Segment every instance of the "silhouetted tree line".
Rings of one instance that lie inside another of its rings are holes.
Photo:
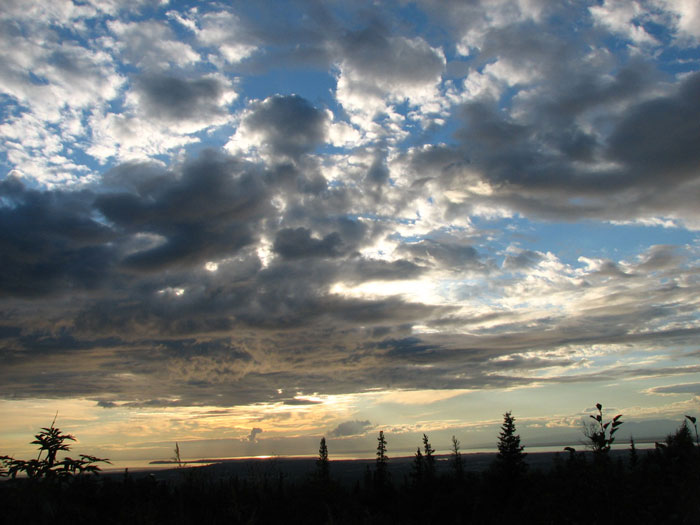
[[[589,452],[567,449],[556,456],[552,468],[544,470],[530,468],[511,412],[505,412],[497,443],[498,453],[489,468],[481,472],[466,471],[458,440],[453,435],[451,453],[447,461],[436,462],[435,451],[425,433],[414,457],[410,474],[394,480],[389,469],[388,440],[383,431],[378,434],[375,467],[368,469],[364,478],[349,486],[335,480],[325,437],[321,440],[315,470],[302,480],[287,479],[282,472],[250,478],[214,478],[203,469],[181,468],[179,481],[157,481],[153,476],[97,476],[98,467],[63,475],[51,474],[22,476],[22,463],[6,456],[0,457],[3,476],[10,478],[0,485],[0,507],[4,523],[174,523],[281,523],[318,524],[457,523],[597,523],[699,523],[700,519],[700,445],[696,419],[688,415],[680,427],[652,450],[639,453],[632,439],[627,452],[611,454],[616,432],[622,424],[621,414],[605,422],[601,404],[585,431]],[[52,425],[36,437],[52,436],[53,441],[37,439],[41,451],[38,460],[59,463],[53,450],[70,438]],[[102,460],[93,457],[90,466]]]

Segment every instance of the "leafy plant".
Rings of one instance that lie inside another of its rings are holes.
[[[110,460],[88,455],[80,454],[78,459],[67,457],[60,460],[56,458],[59,452],[71,450],[67,441],[75,441],[75,437],[69,434],[62,433],[60,429],[55,426],[55,418],[50,427],[43,427],[39,433],[35,435],[35,440],[30,443],[39,445],[39,453],[36,459],[26,460],[15,459],[9,456],[0,456],[0,461],[3,467],[0,471],[0,476],[16,478],[18,474],[25,473],[29,479],[56,479],[61,480],[71,478],[78,474],[99,472],[101,468],[96,464],[102,462],[110,464]]]
[[[616,415],[611,421],[603,422],[602,404],[597,403],[596,407],[598,414],[588,416],[595,421],[584,426],[584,433],[589,442],[588,445],[596,454],[603,454],[608,452],[615,440],[614,435],[623,423],[621,414]]]

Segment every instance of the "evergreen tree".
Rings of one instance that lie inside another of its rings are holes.
[[[684,452],[686,453],[692,451],[694,447],[693,437],[686,421],[684,421],[674,434],[669,434],[666,439],[666,447],[669,452]]]
[[[429,442],[427,435],[423,434],[424,455],[425,459],[425,473],[428,478],[432,478],[435,473],[435,463],[434,450]]]
[[[695,436],[696,444],[699,448],[700,446],[700,436],[698,435],[698,431],[697,420],[694,416],[686,415],[685,418],[693,424],[695,432]]]
[[[317,462],[317,470],[320,481],[328,481],[330,476],[329,473],[329,466],[328,451],[325,437],[322,437],[320,443],[319,452],[319,456]]]
[[[515,419],[509,411],[504,414],[504,420],[499,434],[498,449],[498,453],[496,461],[497,466],[508,475],[516,475],[522,473],[527,469],[527,465],[524,460],[526,455],[523,451],[524,447],[520,443],[520,436],[516,434]]]
[[[422,482],[424,475],[425,467],[423,454],[422,453],[420,447],[418,447],[414,457],[413,468],[412,474],[416,484],[420,484]]]
[[[464,468],[462,456],[460,450],[460,443],[454,435],[452,437],[452,454],[451,452],[452,460],[451,465],[454,470],[455,476],[458,480],[463,478]]]
[[[387,449],[387,443],[383,431],[379,431],[378,442],[376,456],[377,456],[376,463],[375,480],[378,486],[382,486],[385,484],[388,478],[388,456],[386,455]]]
[[[639,460],[637,451],[633,436],[630,436],[629,462],[630,468],[634,469],[637,467]]]

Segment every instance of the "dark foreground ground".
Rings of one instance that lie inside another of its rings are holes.
[[[331,461],[327,474],[311,459],[236,460],[202,467],[78,477],[66,480],[48,479],[37,480],[19,479],[0,482],[0,523],[43,524],[77,523],[140,524],[164,523],[173,524],[334,524],[531,523],[544,524],[661,523],[700,524],[700,448],[690,441],[647,452],[531,454],[526,457],[527,467],[499,462],[490,454],[464,455],[461,470],[452,457],[438,457],[434,468],[415,469],[413,458],[390,458],[387,472],[378,470],[374,461]]]

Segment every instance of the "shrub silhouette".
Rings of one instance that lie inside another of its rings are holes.
[[[611,420],[604,423],[603,420],[602,405],[597,402],[596,407],[598,414],[588,416],[595,421],[588,424],[584,424],[584,434],[588,441],[588,445],[597,456],[605,454],[609,451],[615,440],[614,435],[623,423],[621,420],[622,415],[618,414]]]
[[[9,456],[0,456],[0,460],[4,468],[0,474],[15,479],[19,473],[24,473],[29,478],[34,480],[45,479],[56,479],[61,480],[74,477],[76,475],[86,473],[97,473],[101,469],[95,464],[101,462],[110,463],[108,459],[104,459],[88,455],[80,454],[78,459],[66,457],[61,460],[57,460],[57,454],[62,451],[70,451],[70,446],[66,441],[75,441],[75,437],[69,434],[63,434],[59,428],[55,427],[55,418],[50,427],[43,427],[39,433],[35,435],[35,441],[30,442],[39,446],[39,453],[37,458],[28,461],[16,459]],[[43,452],[46,453],[42,459]]]

